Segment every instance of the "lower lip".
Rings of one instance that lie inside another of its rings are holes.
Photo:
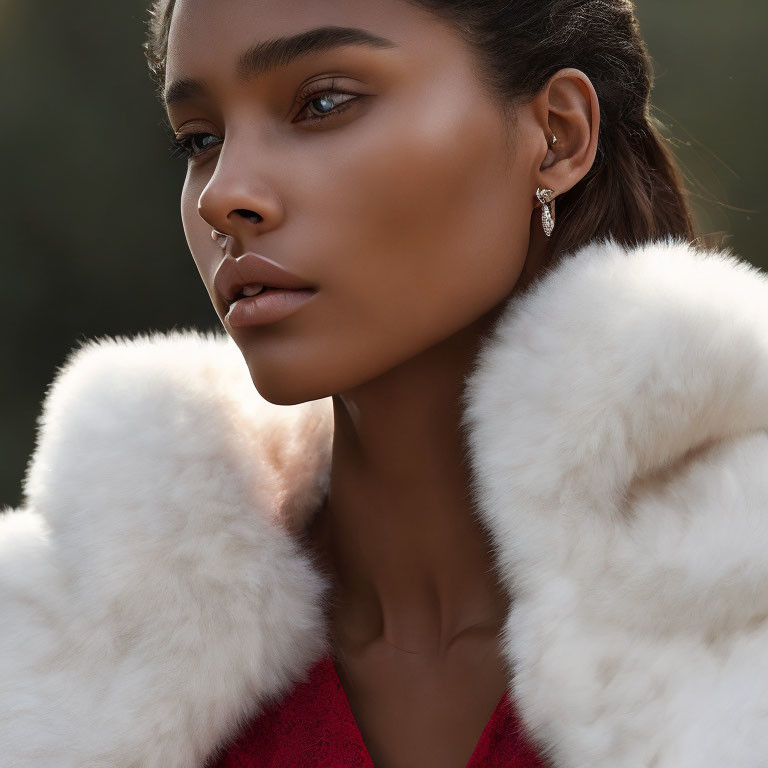
[[[225,318],[229,325],[234,328],[258,326],[272,323],[286,318],[297,310],[316,294],[317,290],[307,289],[296,290],[284,289],[270,289],[263,294],[239,299],[233,303]]]

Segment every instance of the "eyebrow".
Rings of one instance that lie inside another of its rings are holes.
[[[236,76],[242,84],[271,70],[287,66],[300,57],[348,45],[359,45],[382,49],[398,47],[394,42],[363,29],[350,27],[326,26],[312,29],[294,35],[268,40],[252,46],[239,56],[236,67]],[[174,81],[162,92],[166,107],[174,103],[188,100],[205,92],[205,86],[202,80],[187,78]]]

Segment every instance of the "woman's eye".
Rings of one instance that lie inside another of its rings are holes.
[[[297,118],[307,111],[311,117],[301,120],[296,120],[293,122],[315,124],[330,117],[339,114],[349,107],[350,102],[359,100],[360,96],[332,91],[320,91],[309,97],[303,96],[303,107]],[[202,155],[210,149],[222,143],[224,139],[209,133],[193,133],[185,135],[178,134],[171,140],[173,157],[190,159]],[[343,97],[342,101],[331,97]],[[302,101],[301,95],[297,101]]]
[[[171,140],[172,146],[172,156],[175,158],[189,158],[198,156],[214,146],[222,142],[222,139],[210,133],[194,133],[185,135],[177,135]]]
[[[296,121],[301,122],[315,123],[323,120],[332,115],[336,115],[344,111],[352,101],[359,99],[359,97],[352,94],[330,91],[319,91],[304,102],[304,107],[297,117],[309,109],[310,119]],[[347,97],[341,101],[330,97]],[[314,113],[310,108],[316,110]]]

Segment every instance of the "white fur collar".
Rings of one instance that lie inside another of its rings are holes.
[[[555,768],[766,768],[768,760],[768,277],[728,253],[698,251],[669,239],[627,250],[611,241],[592,243],[566,258],[510,304],[483,348],[467,385],[464,414],[479,512],[493,535],[497,566],[515,599],[503,634],[516,703],[526,727]],[[238,349],[228,337],[187,331],[88,342],[68,359],[46,397],[22,507],[0,518],[0,760],[15,768],[201,768],[207,756],[270,699],[282,696],[328,648],[320,607],[328,586],[295,536],[321,501],[328,483],[333,422],[330,398],[286,408],[260,399]]]

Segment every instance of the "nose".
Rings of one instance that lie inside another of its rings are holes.
[[[198,198],[198,214],[212,229],[232,237],[244,244],[261,234],[278,226],[283,217],[282,205],[274,187],[270,185],[264,172],[259,172],[249,154],[241,150],[238,157],[234,147],[223,146],[214,172]]]

